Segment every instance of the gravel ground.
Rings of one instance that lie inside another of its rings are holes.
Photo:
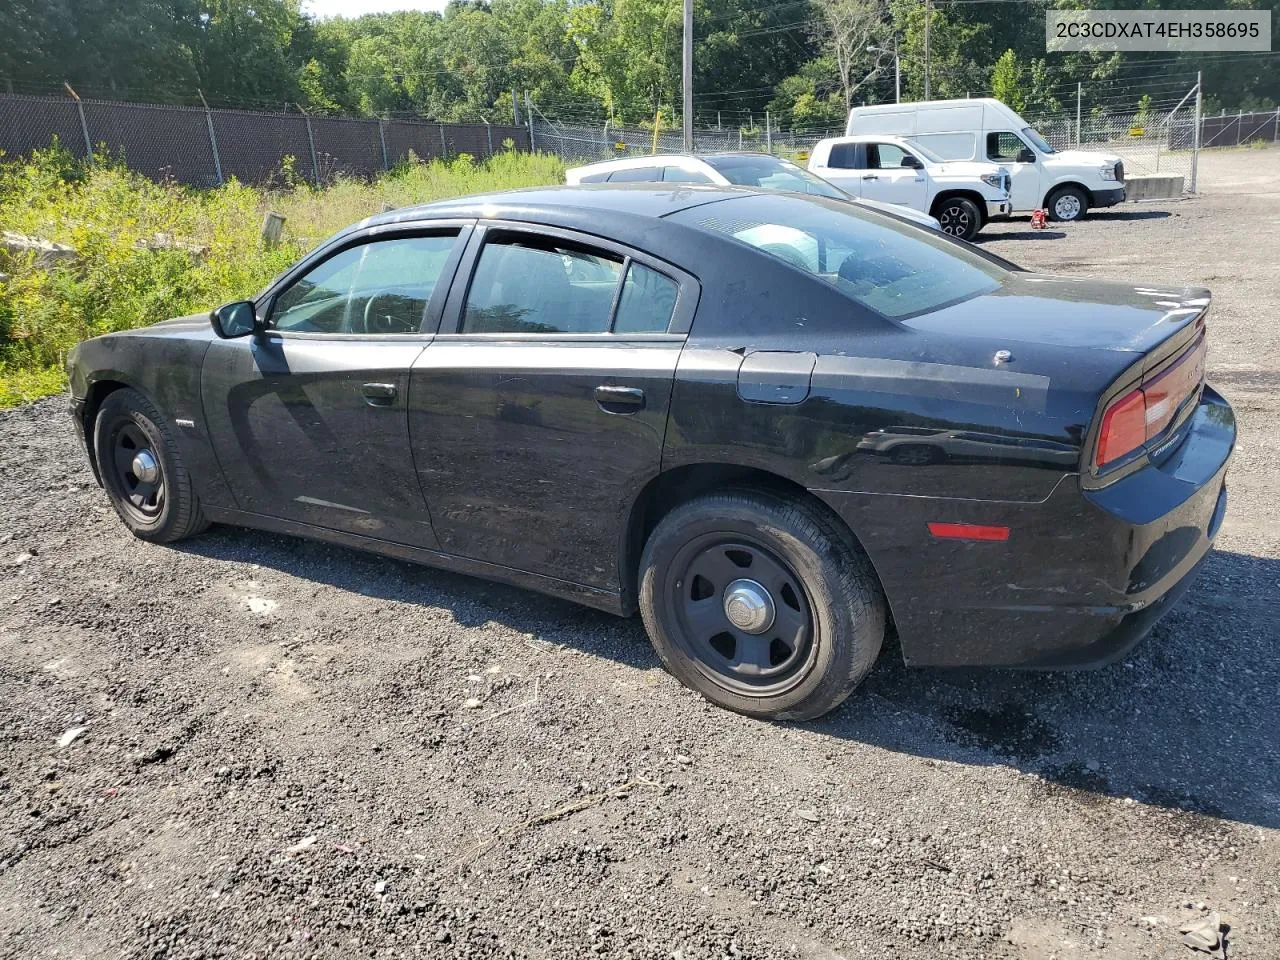
[[[1190,594],[1127,661],[1092,674],[908,671],[890,647],[861,691],[824,721],[795,725],[754,722],[710,707],[662,672],[639,625],[539,596],[335,548],[223,527],[173,549],[130,539],[93,483],[58,398],[0,414],[0,955],[7,957],[805,957],[1192,958],[1177,928],[1220,912],[1234,958],[1280,958],[1280,526],[1274,505],[1280,490],[1280,351],[1273,332],[1280,259],[1280,152],[1243,151],[1206,156],[1203,198],[1106,212],[1071,228],[1032,233],[1024,220],[992,228],[988,247],[1037,269],[1206,284],[1215,290],[1210,377],[1234,401],[1243,428],[1220,545]]]

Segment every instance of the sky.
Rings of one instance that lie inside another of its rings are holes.
[[[355,17],[368,13],[387,12],[401,10],[432,10],[439,11],[444,8],[446,0],[304,0],[302,5],[304,10],[319,18],[328,18],[336,16]]]

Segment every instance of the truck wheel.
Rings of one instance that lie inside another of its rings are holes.
[[[885,629],[885,601],[866,556],[832,521],[812,505],[761,491],[733,490],[706,495],[679,506],[662,518],[645,545],[640,566],[640,607],[651,641],[670,673],[718,706],[759,718],[808,719],[822,715],[841,703],[868,672],[880,650]]]
[[[939,222],[943,232],[964,240],[970,240],[977,235],[982,225],[981,215],[976,204],[965,197],[952,197],[944,200],[937,206],[935,215]]]
[[[1086,214],[1088,207],[1087,198],[1081,189],[1071,186],[1067,186],[1058,189],[1052,193],[1047,204],[1049,219],[1060,222],[1073,222],[1082,219]]]
[[[93,437],[93,451],[105,489],[119,517],[136,537],[152,542],[167,543],[198,533],[208,526],[184,464],[163,417],[146,396],[130,388],[113,391],[105,398],[97,415]]]

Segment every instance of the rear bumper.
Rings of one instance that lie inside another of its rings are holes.
[[[1123,202],[1126,198],[1126,188],[1122,186],[1117,188],[1108,190],[1090,190],[1090,207],[1109,207]]]
[[[1231,407],[1208,387],[1185,440],[1159,464],[1150,465],[1100,490],[1083,491],[1077,475],[1065,475],[1043,503],[948,500],[930,497],[872,498],[880,502],[864,506],[852,496],[828,499],[858,533],[883,583],[907,662],[912,665],[1075,668],[1099,666],[1125,655],[1175,603],[1191,584],[1221,524],[1227,504],[1225,478],[1237,431]],[[1007,542],[933,540],[925,525],[931,521],[1006,526],[1011,530]]]

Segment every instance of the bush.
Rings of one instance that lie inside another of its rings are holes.
[[[35,252],[0,253],[0,408],[56,392],[65,385],[63,365],[68,349],[82,339],[208,309],[220,303],[252,295],[324,237],[391,204],[404,206],[448,197],[563,181],[563,163],[556,157],[505,152],[481,163],[466,155],[451,162],[409,163],[372,182],[343,178],[320,190],[284,175],[281,188],[268,192],[233,181],[214,190],[197,190],[170,183],[156,184],[104,157],[92,166],[81,165],[56,146],[24,160],[0,164],[0,223],[9,231],[73,247],[75,257],[41,266]],[[287,216],[285,241],[276,249],[265,249],[259,234],[262,215],[269,208]]]

